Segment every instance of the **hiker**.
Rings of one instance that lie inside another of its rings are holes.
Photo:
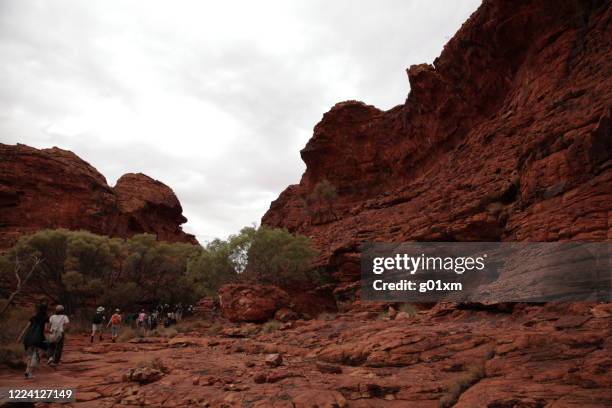
[[[158,315],[157,311],[154,311],[151,315],[151,330],[155,330],[157,328],[158,322]]]
[[[120,327],[122,320],[119,309],[115,309],[115,312],[111,317],[106,327],[111,326],[111,334],[112,338],[111,339],[113,343],[115,343],[118,336],[119,335]]]
[[[30,319],[28,324],[22,331],[18,339],[18,341],[23,338],[24,347],[26,351],[27,365],[24,375],[25,379],[33,379],[33,371],[40,361],[40,353],[46,351],[47,345],[45,338],[45,333],[49,320],[47,313],[47,304],[39,304],[36,309],[36,314]]]
[[[144,310],[145,309],[142,309],[137,318],[137,327],[143,330],[143,331],[146,330],[145,326],[146,314]]]
[[[55,309],[55,314],[49,318],[49,332],[47,339],[49,346],[49,354],[48,365],[55,365],[59,364],[61,357],[64,345],[65,331],[70,322],[68,317],[64,313],[64,307],[61,305],[57,305]]]
[[[92,329],[91,338],[90,342],[93,343],[96,332],[100,333],[99,334],[99,339],[101,343],[103,336],[103,324],[106,319],[104,314],[105,308],[101,306],[96,309],[96,313],[92,319]]]

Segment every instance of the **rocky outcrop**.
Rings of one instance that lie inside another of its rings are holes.
[[[76,391],[75,407],[112,406],[189,407],[376,407],[387,408],[410,407],[610,407],[612,320],[609,304],[558,304],[545,305],[517,305],[511,313],[489,311],[463,310],[454,305],[441,305],[400,318],[402,311],[393,319],[388,315],[366,317],[360,313],[343,313],[326,320],[293,321],[271,331],[252,323],[238,325],[204,320],[180,323],[183,333],[172,338],[147,337],[113,343],[108,339],[90,344],[88,336],[73,332],[66,343],[61,364],[57,368],[41,364],[35,371],[35,384],[40,387],[61,385]],[[8,388],[23,387],[22,371],[8,369],[0,363],[0,384]],[[226,325],[225,330],[210,330],[220,324]]]
[[[323,313],[337,312],[337,306],[333,292],[330,287],[322,287],[308,290],[307,288],[282,288],[272,285],[262,285],[246,283],[240,284],[228,284],[221,287],[218,292],[219,306],[223,316],[234,322],[263,322],[273,319],[283,322],[295,319],[299,317],[306,318],[314,318]]]
[[[264,322],[270,319],[274,318],[276,312],[281,309],[288,308],[291,302],[288,294],[283,290],[275,286],[269,285],[233,284],[229,284],[221,287],[219,291],[219,303],[223,316],[234,322]]]
[[[411,90],[405,103],[385,112],[357,101],[340,102],[324,115],[301,154],[307,168],[299,184],[288,187],[272,204],[261,223],[310,236],[321,251],[317,264],[326,268],[341,283],[359,279],[359,244],[365,241],[539,241],[585,240],[603,241],[612,239],[612,148],[610,102],[612,98],[612,8],[608,1],[532,1],[514,2],[490,0],[483,3],[445,47],[433,64],[414,65],[407,70]],[[322,197],[317,186],[323,185],[334,191]]]
[[[0,145],[0,248],[10,247],[22,235],[49,228],[81,229],[104,235],[126,237],[143,232],[156,234],[159,240],[197,243],[194,237],[182,231],[181,226],[186,220],[182,213],[181,205],[172,190],[167,186],[142,174],[127,174],[120,178],[116,186],[111,188],[104,177],[96,169],[73,153],[56,147],[48,149],[37,149],[23,145]]]

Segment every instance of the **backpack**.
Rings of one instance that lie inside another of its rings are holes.
[[[104,317],[101,313],[97,313],[97,311],[92,320],[93,325],[94,324],[102,324]]]
[[[121,316],[117,314],[113,314],[111,317],[111,323],[114,325],[119,325],[121,322]]]

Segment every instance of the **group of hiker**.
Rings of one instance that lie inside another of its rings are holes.
[[[27,380],[33,378],[33,372],[40,362],[43,355],[47,357],[47,363],[51,366],[55,366],[60,363],[65,339],[65,333],[70,324],[70,320],[66,314],[62,305],[56,305],[54,314],[48,316],[48,306],[44,304],[38,304],[35,315],[30,318],[28,323],[21,333],[18,340],[23,342],[26,354],[27,364],[24,376]],[[102,305],[97,308],[92,318],[90,341],[93,344],[96,334],[102,342],[104,330],[111,328],[111,342],[116,342],[120,334],[121,327],[126,325],[139,330],[145,335],[148,330],[153,330],[160,324],[167,327],[177,323],[185,316],[193,315],[194,309],[192,305],[185,308],[180,304],[173,307],[167,304],[161,304],[148,312],[143,309],[136,313],[130,313],[122,315],[120,309],[115,309],[107,321],[106,310]]]
[[[64,307],[61,305],[56,305],[55,312],[50,318],[47,313],[48,308],[46,304],[41,304],[37,306],[35,315],[29,321],[27,325],[22,331],[19,337],[23,342],[26,353],[27,364],[24,376],[27,380],[33,378],[33,370],[39,363],[42,355],[46,354],[48,358],[48,364],[53,366],[58,364],[61,358],[64,342],[64,334],[70,322],[69,318],[64,314]]]

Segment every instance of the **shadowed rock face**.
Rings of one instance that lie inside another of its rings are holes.
[[[609,26],[612,13],[609,1],[537,1],[486,1],[451,39],[433,65],[416,65],[407,69],[411,90],[405,103],[385,112],[357,101],[340,102],[324,115],[301,154],[307,168],[299,184],[288,187],[271,205],[261,223],[311,236],[322,253],[317,263],[326,267],[339,281],[353,281],[359,278],[358,245],[364,241],[505,241],[612,240],[612,229],[609,216],[612,205],[612,147],[610,105],[612,98],[612,31]],[[316,184],[326,179],[337,188],[337,196],[329,209],[312,207],[309,200]]]
[[[197,243],[194,237],[182,231],[181,226],[187,220],[182,214],[181,205],[172,190],[167,186],[142,174],[127,174],[121,177],[114,189],[108,186],[105,178],[93,167],[73,153],[56,147],[40,150],[23,145],[16,146],[0,144],[0,248],[10,247],[22,235],[49,228],[81,229],[104,235],[126,237],[143,232],[156,234],[159,240]]]

